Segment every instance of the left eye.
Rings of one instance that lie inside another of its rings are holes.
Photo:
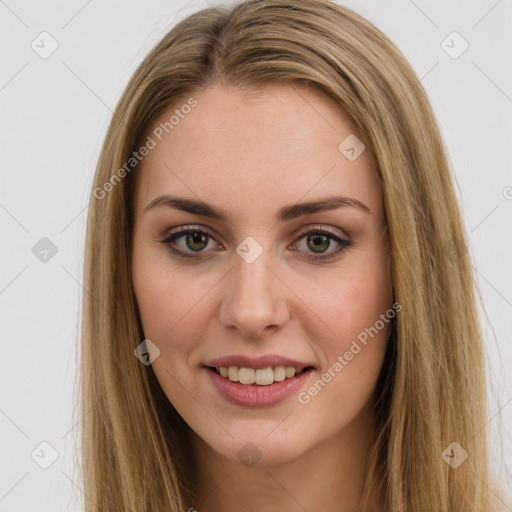
[[[316,260],[321,260],[333,257],[340,253],[353,243],[349,240],[340,237],[336,234],[326,229],[310,228],[300,235],[297,241],[291,246],[295,248],[300,240],[305,239],[306,245],[314,254],[305,256],[307,259]],[[189,228],[180,228],[165,239],[161,241],[176,256],[190,259],[195,258],[199,258],[208,246],[210,239],[214,240],[213,236],[204,230]],[[183,238],[185,240],[185,249],[175,247],[179,244],[175,242]],[[339,245],[329,253],[325,253],[330,247],[333,240]]]
[[[306,258],[314,260],[321,260],[333,257],[340,253],[346,248],[351,245],[351,241],[340,237],[334,233],[326,229],[310,228],[298,238],[300,240],[305,239],[307,247],[313,250],[313,253],[321,255],[306,256]],[[330,248],[332,239],[339,245],[334,250],[329,253],[325,254],[326,250]],[[294,245],[297,245],[297,241]]]

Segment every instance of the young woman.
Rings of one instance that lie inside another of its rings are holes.
[[[268,511],[481,512],[499,509],[490,501],[496,492],[488,468],[482,338],[477,317],[473,279],[463,226],[439,129],[420,81],[396,46],[373,25],[349,9],[325,0],[250,0],[233,6],[204,9],[183,20],[153,49],[134,74],[115,111],[96,169],[89,211],[86,250],[82,361],[83,468],[87,510],[127,511]]]

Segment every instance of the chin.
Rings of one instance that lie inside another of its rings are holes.
[[[307,430],[303,433],[290,431],[280,432],[275,428],[280,422],[258,421],[249,426],[246,422],[238,429],[228,429],[233,437],[226,433],[221,438],[217,436],[211,439],[207,432],[200,432],[202,441],[221,456],[235,463],[240,463],[247,467],[269,467],[289,463],[296,459],[309,449]]]

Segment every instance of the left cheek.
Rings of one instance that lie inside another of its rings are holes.
[[[360,274],[364,277],[356,283],[349,289],[344,299],[347,309],[347,313],[350,317],[350,324],[353,338],[369,331],[375,333],[374,327],[377,323],[378,330],[380,335],[380,330],[385,330],[386,324],[382,325],[381,315],[385,315],[387,310],[391,305],[391,288],[389,283],[383,272],[371,272],[368,268],[365,273]]]
[[[334,332],[335,336],[329,335],[324,348],[327,355],[329,365],[333,364],[339,357],[343,358],[346,373],[354,373],[354,376],[375,373],[379,373],[386,347],[388,330],[391,323],[380,320],[380,316],[385,313],[389,305],[386,293],[375,293],[376,286],[363,285],[351,288],[336,297],[332,296],[330,301],[325,301],[326,311],[330,312],[323,317]]]
[[[384,286],[378,286],[376,282],[372,283],[360,283],[349,285],[335,293],[318,297],[318,304],[323,304],[318,313],[322,321],[330,327],[331,332],[335,333],[335,339],[332,346],[339,350],[348,350],[353,340],[371,328],[380,319],[380,315],[385,313],[389,306],[388,302],[387,291]]]
[[[343,395],[343,399],[356,404],[367,400],[374,388],[381,370],[387,344],[387,338],[385,328],[372,337],[368,336],[365,341],[355,338],[343,343],[330,356],[330,371],[336,375],[332,393]],[[336,360],[340,365],[334,366]]]

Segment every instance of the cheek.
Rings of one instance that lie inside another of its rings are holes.
[[[161,349],[165,349],[166,340],[171,339],[181,340],[194,339],[193,331],[200,328],[198,320],[206,316],[202,313],[202,306],[201,299],[208,289],[208,280],[199,280],[194,275],[193,271],[176,271],[164,251],[148,250],[135,246],[133,254],[132,273],[132,281],[143,328],[146,337],[155,341]],[[177,335],[185,331],[189,334],[187,336]]]
[[[322,287],[315,287],[309,295],[315,315],[309,316],[309,321],[305,325],[311,339],[314,340],[321,352],[323,365],[314,386],[307,390],[302,403],[317,402],[312,408],[319,407],[318,414],[323,410],[319,403],[336,403],[343,404],[343,410],[350,418],[371,396],[381,369],[386,349],[389,329],[395,315],[392,309],[392,286],[387,269],[386,260],[382,258],[367,258],[364,264],[341,277],[332,279]]]
[[[133,285],[145,338],[156,344],[160,351],[159,355],[152,363],[152,368],[162,388],[171,402],[181,411],[187,411],[190,405],[185,398],[189,395],[182,390],[187,389],[188,393],[194,393],[194,382],[191,378],[187,362],[191,356],[194,357],[197,342],[206,330],[207,315],[204,306],[206,302],[201,300],[207,291],[203,283],[199,284],[191,273],[174,271],[168,261],[155,258],[148,252],[139,256],[134,252],[134,270],[132,274]]]
[[[312,312],[303,316],[308,320],[302,324],[304,329],[309,331],[311,339],[318,341],[330,362],[350,348],[354,340],[359,340],[364,344],[365,340],[372,339],[378,340],[387,338],[387,330],[391,321],[382,320],[392,303],[392,290],[391,281],[387,273],[386,269],[381,260],[372,266],[369,260],[367,265],[362,268],[339,275],[335,275],[312,288],[305,282],[298,294],[307,298],[307,305]],[[365,350],[364,356],[357,359],[371,358],[372,350]]]
[[[311,329],[310,336],[317,341],[322,350],[325,364],[322,368],[320,377],[331,389],[333,393],[336,388],[343,396],[343,403],[347,404],[353,401],[356,404],[366,400],[374,386],[382,365],[387,344],[388,332],[393,318],[393,314],[386,314],[391,303],[379,295],[366,292],[362,293],[360,289],[354,289],[337,296],[337,301],[331,301],[329,305],[329,314],[325,315],[326,322],[331,328],[335,335],[331,333],[322,339],[315,337]]]
[[[362,412],[365,405],[371,400],[383,362],[387,345],[388,331],[393,319],[393,314],[386,314],[390,305],[388,298],[370,291],[375,287],[360,288],[356,287],[337,295],[329,304],[329,312],[325,319],[336,335],[330,333],[321,339],[313,334],[313,326],[310,327],[310,335],[319,345],[325,362],[306,388],[297,397],[304,414],[308,417],[321,419],[311,431],[312,438],[332,435],[352,422]],[[327,299],[325,303],[327,309]]]

